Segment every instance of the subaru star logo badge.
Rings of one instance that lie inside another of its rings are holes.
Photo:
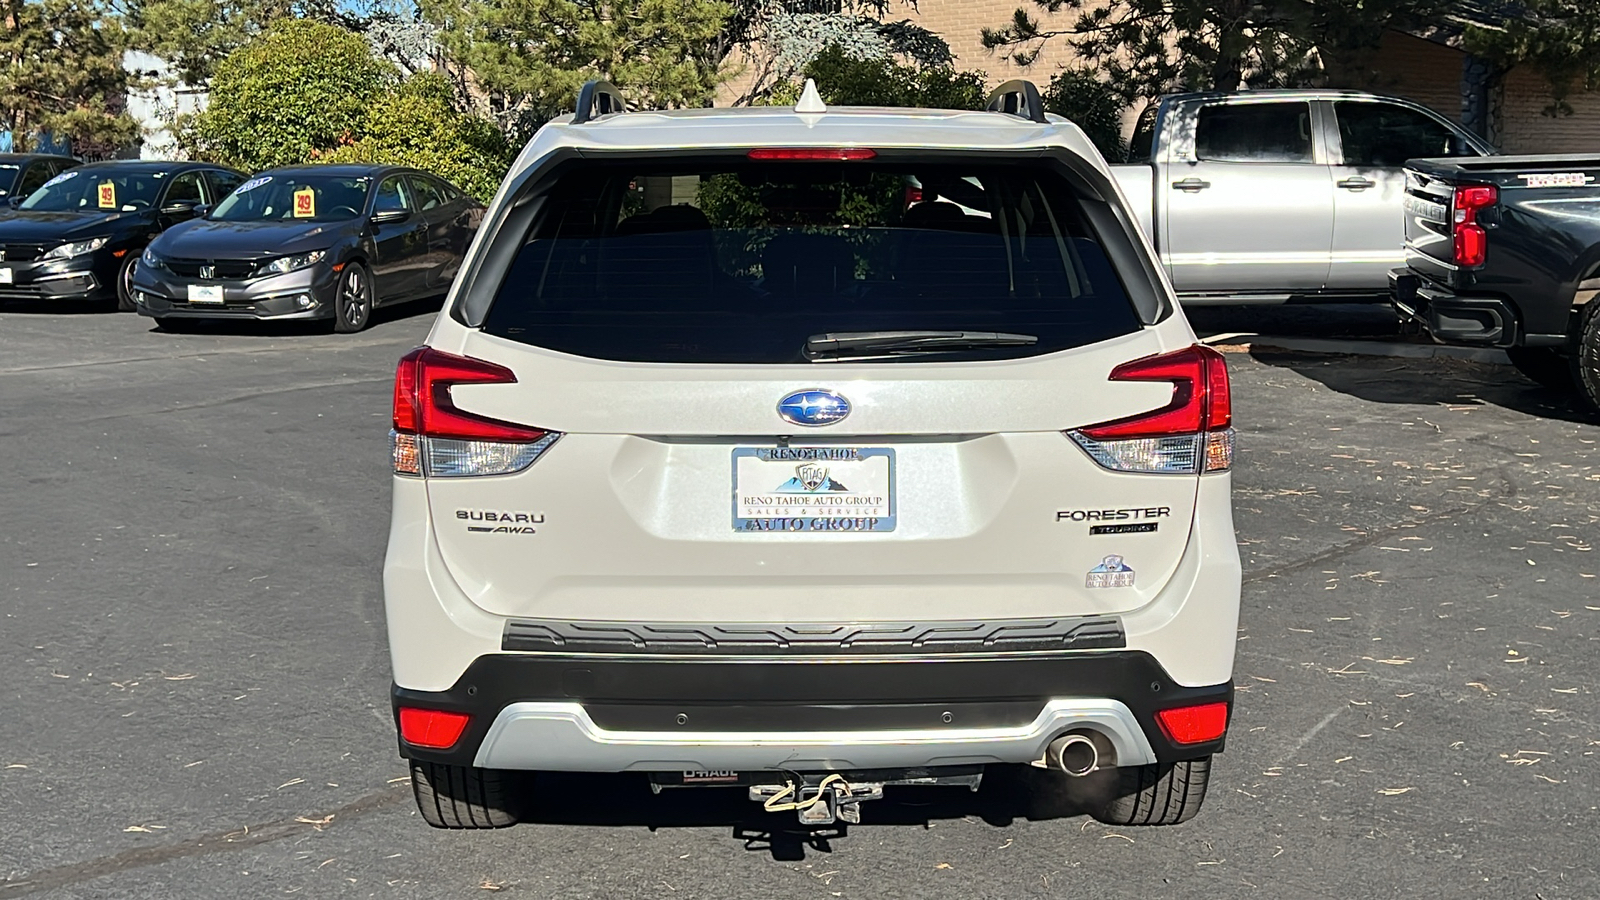
[[[825,426],[842,420],[850,413],[851,405],[845,398],[833,391],[814,389],[794,392],[782,398],[776,410],[784,420],[792,424],[809,427]]]

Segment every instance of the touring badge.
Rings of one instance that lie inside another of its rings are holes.
[[[1121,555],[1111,555],[1104,558],[1102,562],[1089,571],[1086,577],[1086,588],[1097,588],[1134,587],[1135,571],[1126,565]]]

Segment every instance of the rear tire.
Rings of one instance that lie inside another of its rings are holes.
[[[1574,383],[1573,365],[1569,356],[1552,347],[1510,347],[1505,351],[1512,364],[1526,377],[1545,387],[1561,391],[1570,391]]]
[[[1150,825],[1154,826],[1179,824],[1192,818],[1201,808],[1207,789],[1212,758],[1208,756],[1200,759],[1164,764],[1118,768],[1118,783],[1111,799],[1092,812],[1093,817],[1106,824],[1126,826]]]
[[[1591,414],[1600,414],[1600,301],[1592,301],[1584,306],[1576,330],[1576,341],[1569,361],[1572,385]]]
[[[411,761],[411,772],[414,794],[419,811],[426,822],[433,827],[451,829],[484,829],[508,827],[517,823],[518,819],[513,809],[510,780],[507,773],[498,770]]]

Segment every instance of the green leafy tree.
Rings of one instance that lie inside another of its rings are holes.
[[[69,138],[76,153],[91,158],[110,156],[138,140],[139,126],[122,110],[129,79],[121,64],[125,37],[120,19],[90,0],[2,0],[0,8],[0,121],[24,142],[32,134],[42,131]]]
[[[399,78],[392,65],[374,58],[364,37],[339,27],[315,21],[284,19],[218,63],[212,80],[209,107],[186,122],[179,141],[191,155],[254,171],[298,163],[360,137],[370,108]]]
[[[1553,104],[1544,112],[1552,116],[1571,115],[1573,111],[1568,99],[1573,90],[1594,90],[1600,87],[1600,4],[1592,0],[1523,0],[1517,15],[1506,17],[1499,29],[1471,25],[1465,33],[1466,49],[1494,62],[1504,71],[1518,65],[1527,65],[1543,73],[1551,82]]]
[[[1105,82],[1118,86],[1127,98],[1150,98],[1175,89],[1236,90],[1247,84],[1252,87],[1299,86],[1323,75],[1323,59],[1373,51],[1385,29],[1432,21],[1446,4],[1441,0],[1167,0],[1032,0],[1032,9],[1017,8],[1008,24],[982,31],[985,46],[1026,67],[1036,62],[1043,48],[1053,40],[1066,40],[1081,61]],[[1046,26],[1038,14],[1065,15],[1058,26]]]
[[[797,101],[804,78],[814,79],[825,103],[839,105],[936,108],[941,109],[982,109],[987,96],[984,73],[958,70],[950,66],[920,66],[902,63],[887,57],[856,58],[839,45],[830,45],[802,69],[799,78],[782,86],[772,94],[771,102],[789,104]]]
[[[1120,90],[1085,68],[1069,68],[1057,73],[1044,90],[1042,99],[1047,110],[1069,119],[1082,128],[1090,140],[1109,161],[1123,162],[1127,155],[1127,144],[1122,135],[1123,117],[1130,105]]]
[[[497,127],[485,118],[457,111],[453,106],[454,93],[450,81],[438,73],[421,73],[406,80],[397,91],[379,97],[365,118],[360,139],[317,157],[324,162],[359,162],[409,165],[440,175],[482,201],[490,199],[509,167],[514,152]]]
[[[718,65],[708,59],[704,49],[718,40],[734,8],[718,0],[423,0],[424,16],[438,27],[438,43],[471,74],[477,85],[495,95],[497,116],[519,136],[563,110],[569,110],[583,82],[600,77],[614,82],[634,103],[662,107],[707,105],[722,77]]]
[[[792,5],[774,0],[738,0],[712,58],[725,61],[736,48],[742,50],[738,63],[749,68],[748,89],[735,103],[741,105],[760,101],[793,79],[828,47],[837,47],[851,59],[893,59],[924,67],[951,67],[955,58],[944,39],[909,20],[890,21],[891,0],[840,0],[837,11],[821,12],[795,11]],[[915,6],[911,0],[899,0],[907,6]]]

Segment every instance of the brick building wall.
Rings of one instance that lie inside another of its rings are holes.
[[[1543,76],[1526,67],[1506,72],[1491,99],[1491,139],[1506,153],[1600,152],[1600,92],[1578,92],[1567,98],[1575,114],[1556,118],[1543,114],[1552,102],[1550,85]],[[1462,117],[1462,74],[1466,55],[1459,50],[1392,31],[1386,35],[1377,52],[1358,69],[1335,73],[1341,86],[1356,87],[1399,96],[1419,102],[1459,122]]]
[[[1337,86],[1371,91],[1401,97],[1424,105],[1457,122],[1462,119],[1461,84],[1465,55],[1462,51],[1398,32],[1386,32],[1376,52],[1349,68],[1341,69],[1330,59],[1330,81]]]
[[[893,21],[908,20],[942,37],[950,46],[958,69],[984,71],[991,86],[1018,77],[1029,78],[1043,86],[1063,64],[1071,60],[1071,51],[1060,38],[1048,42],[1038,61],[1024,70],[1005,60],[1000,52],[991,53],[982,46],[981,34],[984,27],[1000,27],[1010,21],[1016,9],[1025,8],[1046,27],[1061,27],[1077,14],[1068,12],[1051,15],[1040,10],[1029,0],[918,0],[916,7],[894,3],[887,18]],[[747,90],[753,77],[752,61],[735,59],[733,64],[741,70],[718,91],[716,105],[728,105]]]
[[[1532,71],[1524,68],[1513,70],[1503,78],[1496,119],[1498,142],[1505,153],[1548,153],[1579,152],[1600,153],[1600,92],[1579,92],[1566,98],[1575,113],[1571,116],[1549,117],[1543,111],[1552,104],[1551,89],[1546,79]]]

